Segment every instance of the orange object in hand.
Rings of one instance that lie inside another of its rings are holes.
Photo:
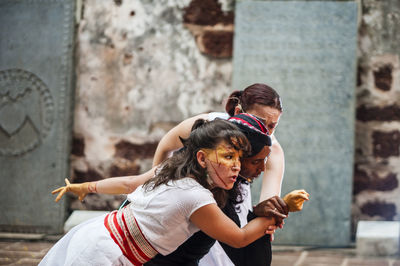
[[[302,210],[304,201],[309,200],[309,193],[308,193],[304,190],[295,190],[287,194],[283,197],[283,199],[288,206],[289,208],[289,212],[296,212]]]

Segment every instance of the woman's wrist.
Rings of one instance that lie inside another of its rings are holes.
[[[97,183],[96,181],[94,182],[88,182],[87,189],[89,193],[98,193],[97,190]]]

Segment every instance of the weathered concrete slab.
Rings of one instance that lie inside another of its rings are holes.
[[[4,239],[15,240],[19,239],[24,240],[41,240],[43,239],[45,235],[43,234],[33,234],[17,233],[13,233],[1,232],[0,235],[0,239]]]
[[[357,227],[356,241],[356,245],[357,255],[362,256],[396,256],[400,255],[400,247],[399,243],[400,235],[400,222],[396,221],[359,221]]]
[[[275,243],[280,244],[333,246],[344,246],[350,243],[350,225],[354,136],[354,99],[356,64],[357,26],[357,4],[351,1],[246,1],[237,3],[235,15],[234,63],[233,83],[234,89],[240,89],[257,82],[265,83],[276,89],[281,95],[284,111],[276,135],[285,151],[286,165],[282,195],[294,189],[306,189],[312,196],[301,213],[292,213],[287,221],[284,230],[277,231]]]
[[[63,202],[56,204],[50,192],[58,186],[62,185],[69,172],[68,162],[71,125],[71,105],[73,93],[71,88],[74,17],[75,0],[12,1],[6,0],[0,2],[0,177],[1,181],[0,192],[0,231],[6,231],[32,233],[62,233],[65,213],[65,206]]]

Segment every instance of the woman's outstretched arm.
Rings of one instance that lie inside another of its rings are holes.
[[[169,153],[182,147],[182,144],[179,137],[186,138],[189,136],[192,127],[195,121],[200,118],[205,119],[209,118],[207,114],[201,114],[185,120],[168,132],[161,140],[157,147],[153,162],[153,168],[144,174],[132,176],[115,177],[109,178],[99,181],[80,183],[82,184],[72,184],[66,179],[66,186],[61,187],[52,191],[52,194],[58,194],[55,200],[56,202],[60,200],[66,192],[71,192],[75,194],[79,197],[79,200],[83,200],[88,193],[111,194],[128,194],[134,191],[138,187],[154,176],[154,171],[157,165],[158,165],[167,158]]]
[[[240,248],[246,246],[261,237],[265,234],[269,226],[275,225],[275,219],[273,218],[259,217],[254,219],[241,229],[229,218],[224,214],[216,204],[208,204],[198,209],[191,215],[190,219],[198,228],[211,237],[217,240],[227,244],[235,248]]]
[[[90,193],[109,194],[128,194],[134,191],[137,187],[141,185],[154,176],[154,174],[156,167],[154,167],[147,172],[140,175],[128,176],[117,177],[109,178],[99,181],[88,182],[77,184],[70,184],[66,178],[66,186],[61,187],[52,191],[52,194],[58,194],[55,200],[57,203],[66,192],[71,192],[78,196],[79,200],[83,200],[86,195]]]

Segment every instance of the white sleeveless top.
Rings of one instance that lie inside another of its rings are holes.
[[[190,222],[190,216],[198,209],[209,204],[217,204],[211,192],[202,186],[192,178],[187,177],[161,185],[152,190],[146,191],[141,186],[128,196],[133,213],[143,234],[153,247],[162,255],[166,255],[172,252],[192,235],[200,229]]]

